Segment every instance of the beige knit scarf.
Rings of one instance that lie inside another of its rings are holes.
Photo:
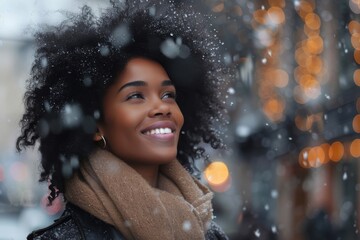
[[[212,194],[209,190],[187,172],[178,161],[174,160],[167,164],[160,166],[158,188],[151,187],[143,177],[127,164],[106,150],[98,150],[90,156],[89,161],[84,161],[80,167],[80,171],[83,178],[76,174],[66,183],[65,197],[69,201],[100,219],[114,226],[128,239],[170,240],[177,239],[203,239],[212,217],[212,208],[211,204]]]

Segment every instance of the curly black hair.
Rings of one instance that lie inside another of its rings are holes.
[[[20,122],[22,132],[16,143],[18,151],[34,145],[38,140],[42,169],[39,181],[50,181],[50,204],[59,193],[64,192],[64,180],[77,170],[80,161],[84,161],[97,146],[93,139],[96,129],[96,123],[102,120],[102,103],[105,92],[112,85],[131,58],[142,57],[159,62],[168,73],[177,90],[177,102],[185,118],[185,122],[180,135],[177,157],[184,167],[191,171],[194,159],[205,157],[205,150],[198,143],[208,143],[215,149],[221,147],[222,142],[214,125],[222,121],[223,107],[219,100],[221,92],[223,69],[220,64],[218,50],[221,43],[216,37],[216,31],[210,28],[209,19],[193,11],[190,6],[176,6],[170,2],[166,5],[160,1],[155,5],[150,3],[136,7],[130,3],[123,5],[114,4],[97,18],[90,7],[84,6],[80,14],[68,14],[68,19],[58,26],[48,26],[34,35],[37,45],[35,57],[24,98],[25,112]]]

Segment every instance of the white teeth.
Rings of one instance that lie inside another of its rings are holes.
[[[167,134],[172,133],[172,130],[169,128],[156,128],[158,129],[153,129],[149,131],[148,130],[145,134],[147,135],[160,134]]]

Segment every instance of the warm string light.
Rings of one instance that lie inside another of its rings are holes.
[[[280,92],[284,88],[288,85],[289,79],[288,73],[279,67],[280,63],[279,62],[280,56],[283,50],[281,42],[282,27],[286,19],[284,11],[285,4],[285,0],[268,0],[267,3],[268,3],[267,8],[263,5],[258,9],[253,12],[253,19],[252,23],[257,39],[257,43],[259,46],[261,59],[257,61],[256,65],[257,70],[256,75],[258,86],[258,95],[262,105],[262,109],[267,118],[274,122],[280,121],[283,117],[286,106],[285,102]]]
[[[360,158],[360,139],[356,138],[350,142],[343,143],[339,141],[336,141],[330,144],[328,143],[324,143],[318,146],[306,147],[300,151],[298,160],[301,167],[306,168],[314,168],[319,167],[329,162],[338,162],[344,159],[349,155],[354,158]]]
[[[351,42],[352,46],[354,49],[354,59],[355,63],[360,64],[360,24],[359,22],[355,20],[351,20],[348,25],[348,29],[350,34],[351,34]],[[352,125],[354,132],[359,133],[360,133],[360,102],[359,97],[356,102],[356,107],[358,112],[359,113],[354,116],[353,120]],[[353,80],[356,86],[360,86],[360,68],[358,68],[354,71],[353,76]]]
[[[301,0],[295,6],[297,12],[304,24],[304,36],[307,37],[296,44],[295,59],[298,65],[295,69],[294,76],[297,83],[293,91],[295,101],[300,104],[304,104],[311,100],[317,99],[321,93],[321,80],[320,78],[323,72],[323,61],[321,54],[323,51],[324,43],[322,38],[320,35],[321,19],[315,12],[315,1],[305,0]]]
[[[355,20],[351,20],[348,25],[349,32],[351,36],[351,45],[354,49],[354,59],[355,63],[360,64],[360,24],[359,22]],[[360,68],[356,68],[353,74],[353,79],[356,86],[360,86]]]
[[[310,168],[319,167],[326,163],[330,161],[334,162],[338,162],[345,158],[347,153],[354,158],[360,158],[360,139],[356,138],[350,142],[344,143],[337,141],[332,143],[331,145],[327,143],[321,144],[320,146],[306,147],[300,152],[298,160],[301,167],[306,168]],[[303,117],[298,114],[295,118],[295,124],[299,130],[304,131],[308,131],[312,129],[313,124],[321,122],[322,117],[322,113],[315,115],[311,115]],[[355,133],[360,133],[360,97],[356,101],[356,107],[357,113],[353,119],[352,126]],[[360,26],[357,22],[351,21],[349,25],[349,29],[350,33],[357,31],[360,31]],[[356,62],[358,61],[356,56],[359,54],[356,49],[354,53],[354,58]]]

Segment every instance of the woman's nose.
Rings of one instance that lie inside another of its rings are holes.
[[[168,103],[164,102],[162,99],[156,99],[152,104],[152,106],[149,112],[149,116],[151,117],[160,116],[167,116],[171,115],[171,108]]]

